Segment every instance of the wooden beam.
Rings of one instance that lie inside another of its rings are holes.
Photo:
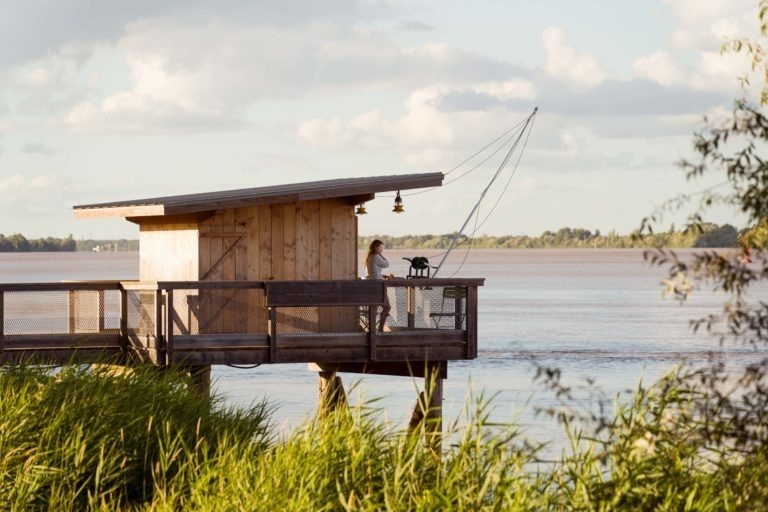
[[[362,204],[371,200],[375,199],[375,194],[371,193],[369,194],[364,194],[353,196],[350,197],[351,203],[354,205]]]
[[[140,225],[142,224],[159,223],[170,224],[177,223],[181,224],[198,223],[202,222],[212,217],[216,213],[213,209],[208,211],[204,211],[186,214],[174,215],[137,216],[131,216],[124,218],[129,222]]]
[[[0,291],[17,291],[21,292],[44,291],[75,291],[84,290],[88,291],[109,290],[120,290],[120,281],[96,281],[92,282],[86,281],[78,281],[76,282],[35,283],[6,283],[0,284]]]
[[[258,349],[254,348],[230,349],[194,351],[176,351],[168,364],[193,366],[206,365],[214,365],[237,364],[241,365],[268,364],[268,349],[264,348]]]
[[[189,351],[235,349],[250,348],[261,348],[266,349],[269,347],[267,334],[201,334],[197,335],[174,335],[174,351]]]
[[[344,362],[314,362],[308,364],[308,371],[320,371],[346,373],[369,374],[410,377],[423,378],[426,372],[426,363],[400,361],[386,362],[369,362],[360,363]],[[448,366],[446,361],[438,361],[438,370],[440,378],[446,379],[448,375]]]
[[[68,349],[75,350],[79,348],[108,348],[121,349],[121,342],[119,333],[81,333],[77,334],[35,334],[13,335],[5,335],[5,350],[15,350],[32,351],[46,349],[66,350]]]
[[[340,280],[338,281],[274,281],[266,283],[267,306],[295,307],[312,306],[346,306],[383,305],[385,301],[385,285],[383,280]]]
[[[79,208],[75,207],[74,214],[75,219],[109,217],[137,217],[162,216],[166,214],[165,206],[161,204],[156,204],[152,205],[111,207]]]

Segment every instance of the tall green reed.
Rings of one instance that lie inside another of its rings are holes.
[[[246,411],[227,410],[205,398],[198,397],[189,391],[184,374],[173,372],[163,374],[147,369],[137,369],[127,375],[115,375],[82,367],[68,366],[55,374],[30,367],[5,369],[0,375],[0,509],[26,510],[32,508],[64,510],[81,509],[103,503],[114,506],[151,501],[165,486],[165,480],[171,479],[196,458],[215,451],[223,436],[236,436],[263,449],[268,441],[268,408],[262,403]]]
[[[480,394],[467,404],[464,416],[447,425],[442,453],[435,453],[427,424],[410,433],[390,426],[367,405],[341,410],[309,421],[281,440],[270,436],[268,407],[261,403],[244,412],[223,408],[217,400],[202,399],[189,392],[183,374],[140,371],[128,376],[115,376],[78,368],[66,368],[55,376],[28,367],[0,373],[0,509],[111,510],[514,510],[761,510],[768,504],[766,422],[768,391],[762,380],[723,387],[722,375],[688,371],[673,372],[652,386],[638,386],[630,402],[616,403],[613,416],[600,421],[563,415],[570,442],[557,461],[542,461],[540,446],[528,440],[516,426],[490,423],[490,401]]]

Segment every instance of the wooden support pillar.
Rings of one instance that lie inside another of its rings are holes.
[[[190,385],[190,389],[199,395],[205,397],[210,396],[211,372],[211,365],[205,365],[203,366],[195,366],[189,367]]]
[[[442,411],[443,393],[442,362],[428,363],[425,369],[425,389],[419,395],[409,423],[409,431],[414,432],[418,431],[422,423],[424,423],[424,430],[427,443],[435,453],[440,454],[442,449]]]
[[[334,372],[322,371],[318,373],[318,411],[320,416],[336,410],[346,407],[347,401],[341,378]]]

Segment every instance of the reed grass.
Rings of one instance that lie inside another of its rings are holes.
[[[382,423],[379,416],[363,405],[311,420],[283,439],[276,439],[269,424],[270,407],[262,403],[245,410],[226,409],[218,399],[203,399],[188,391],[186,377],[178,372],[137,371],[125,376],[69,366],[54,374],[32,368],[5,369],[0,375],[0,510],[15,510],[579,510],[761,510],[768,504],[765,385],[757,382],[732,394],[719,392],[718,400],[701,383],[701,376],[676,372],[647,388],[639,387],[632,402],[618,405],[608,425],[566,424],[571,443],[556,463],[541,462],[541,447],[530,442],[512,425],[489,424],[489,401],[480,396],[467,408],[466,416],[451,423],[442,453],[435,453],[423,424],[420,431],[408,433]]]

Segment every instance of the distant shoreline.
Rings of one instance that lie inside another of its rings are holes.
[[[612,230],[603,236],[599,230],[593,231],[580,228],[562,228],[555,232],[546,231],[536,238],[526,235],[478,236],[470,239],[465,235],[458,236],[457,245],[464,248],[469,247],[476,249],[591,249],[610,248],[614,249],[631,248],[637,249],[661,247],[673,249],[688,248],[737,248],[742,233],[730,225],[705,224],[701,232],[678,231],[672,226],[668,231],[639,237],[633,234],[621,235]],[[76,240],[72,237],[28,239],[20,234],[7,236],[0,234],[0,252],[122,252],[139,250],[139,240],[118,239],[112,240]],[[436,235],[408,235],[397,237],[385,235],[358,236],[358,249],[365,250],[374,239],[382,240],[388,249],[448,250],[458,233]]]

